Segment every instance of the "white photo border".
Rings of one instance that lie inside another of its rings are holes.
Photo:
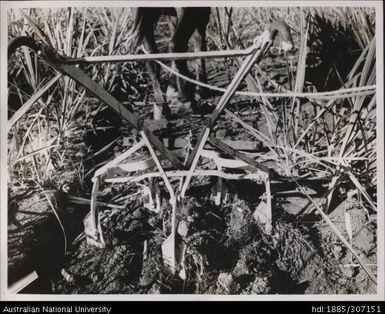
[[[384,263],[385,259],[384,252],[384,227],[385,223],[384,216],[384,111],[383,71],[384,67],[383,36],[383,1],[277,1],[273,0],[267,1],[218,1],[214,0],[208,1],[146,1],[95,1],[1,1],[0,36],[1,43],[0,58],[1,81],[0,93],[1,97],[0,116],[0,202],[1,206],[0,221],[0,275],[1,281],[0,292],[0,300],[15,301],[132,301],[166,300],[191,301],[211,300],[241,301],[381,301],[385,300],[384,271]],[[377,193],[378,200],[377,259],[377,277],[378,281],[376,294],[332,295],[188,295],[141,295],[137,294],[129,295],[125,294],[97,295],[80,294],[66,295],[24,294],[9,294],[7,287],[7,214],[7,179],[8,175],[7,164],[7,105],[7,55],[8,31],[7,22],[7,11],[14,8],[75,7],[121,7],[150,6],[183,6],[251,7],[255,6],[274,7],[373,7],[376,12],[376,35],[377,121],[377,176],[378,180]]]

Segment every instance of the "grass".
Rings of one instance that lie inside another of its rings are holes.
[[[72,160],[74,152],[66,144],[77,139],[85,130],[81,127],[90,123],[94,114],[89,106],[95,101],[87,96],[85,90],[66,77],[61,78],[56,86],[50,87],[58,77],[54,78],[40,89],[45,82],[44,78],[53,74],[49,69],[44,68],[44,64],[26,49],[22,48],[22,59],[12,57],[18,63],[9,69],[10,93],[13,97],[15,104],[11,102],[9,108],[14,108],[24,104],[23,108],[13,115],[11,121],[13,127],[10,133],[10,146],[17,149],[11,149],[9,155],[11,167],[10,171],[16,171],[16,178],[35,179],[42,182],[52,175],[57,175],[57,170],[65,168],[69,164],[76,164],[69,166],[76,172],[81,172],[79,165],[82,159]],[[120,53],[130,39],[125,36],[131,27],[130,20],[129,8],[122,10],[118,9],[106,10],[101,8],[93,10],[68,8],[44,10],[37,9],[21,10],[10,10],[9,15],[9,33],[10,37],[32,34],[37,40],[41,40],[54,47],[61,54],[72,57],[79,57],[96,54],[109,55],[116,53]],[[34,138],[39,139],[39,145],[45,139],[44,143],[60,145],[60,149],[46,149],[43,155],[39,155],[37,160],[39,171],[20,176],[20,167],[29,168],[22,165],[18,159],[22,155],[29,161],[28,155],[36,150],[33,139],[29,137],[31,130],[37,131]],[[92,65],[88,71],[93,79],[101,81],[110,92],[114,92],[116,81],[125,73],[119,73],[116,66],[110,65],[105,66]],[[36,101],[28,100],[31,94],[38,96],[45,92],[43,96]],[[17,143],[15,134],[22,138],[22,144]],[[28,121],[35,114],[32,124]],[[22,81],[24,85],[17,84],[16,81]],[[31,108],[29,115],[24,113]],[[21,131],[27,126],[27,132]],[[132,90],[127,93],[132,94]]]
[[[269,147],[275,157],[290,174],[297,175],[305,168],[314,170],[311,176],[317,177],[324,176],[332,177],[336,173],[341,176],[340,170],[342,165],[346,173],[353,170],[355,177],[370,170],[366,166],[375,162],[374,142],[376,137],[373,127],[375,123],[375,95],[369,96],[359,96],[346,99],[334,99],[327,102],[301,98],[282,99],[278,102],[272,103],[272,99],[261,97],[261,110],[265,112],[268,134],[260,134],[256,129],[252,132]],[[370,19],[371,14],[370,9],[340,9],[335,8],[317,9],[304,10],[288,9],[289,18],[285,18],[289,24],[297,17],[300,21],[299,28],[293,27],[298,49],[298,57],[294,66],[289,59],[287,68],[290,80],[288,89],[297,92],[302,92],[308,90],[314,90],[307,72],[309,65],[308,54],[318,53],[309,49],[309,45],[316,40],[319,32],[317,22],[321,19],[328,25],[337,29],[340,37],[346,36],[348,41],[353,38],[362,51],[346,76],[342,78],[341,70],[336,62],[325,71],[335,73],[339,79],[340,88],[350,88],[375,85],[375,41],[373,37],[373,23]],[[259,21],[263,25],[267,18],[276,14],[266,14],[262,8],[256,12],[239,10],[237,18],[229,13],[225,19],[231,19],[234,30],[242,27],[235,22],[241,23],[244,30],[240,36],[238,32],[229,30],[230,34],[225,33],[222,37],[234,39],[228,41],[228,48],[235,48],[230,42],[241,43],[245,41],[242,37],[251,38],[249,28],[245,22],[247,15],[251,16],[250,21]],[[255,78],[248,77],[248,89],[257,92],[262,90],[262,78],[255,74]],[[350,30],[349,23],[350,18],[357,22]],[[338,157],[336,162],[324,159],[324,157]],[[369,176],[376,182],[376,174],[372,171]],[[347,162],[351,157],[360,159],[355,162]],[[333,48],[324,46],[324,50]],[[338,116],[342,110],[345,114]],[[278,11],[277,17],[283,13]],[[267,110],[271,108],[276,110]]]

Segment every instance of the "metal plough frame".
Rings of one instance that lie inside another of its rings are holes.
[[[85,229],[88,243],[101,247],[105,246],[96,203],[97,191],[102,180],[113,182],[117,180],[128,182],[139,181],[139,177],[109,177],[108,171],[115,167],[138,150],[145,146],[149,149],[152,159],[143,169],[155,166],[159,171],[149,177],[159,176],[163,178],[166,187],[170,195],[170,202],[173,208],[172,217],[172,233],[170,237],[175,240],[176,232],[176,211],[190,184],[192,176],[201,175],[213,175],[218,177],[220,181],[222,177],[230,179],[247,178],[265,182],[267,205],[269,213],[265,230],[271,229],[271,198],[270,181],[273,174],[272,170],[254,160],[243,153],[234,149],[222,141],[209,134],[222,112],[242,81],[255,63],[260,61],[272,44],[276,34],[266,30],[249,49],[245,50],[243,54],[247,56],[232,81],[219,101],[200,134],[197,143],[184,164],[170,151],[161,142],[144,123],[145,122],[125,107],[99,84],[95,82],[73,63],[92,62],[92,60],[78,59],[68,59],[58,54],[53,48],[36,42],[28,37],[16,38],[13,47],[7,51],[9,55],[15,49],[22,44],[28,46],[37,52],[49,64],[60,72],[68,76],[109,106],[118,114],[140,132],[142,140],[112,161],[96,171],[93,180],[93,184],[90,213],[85,219]],[[234,167],[238,168],[251,165],[255,172],[247,175],[232,175],[222,172],[222,166],[217,163],[218,171],[200,171],[196,169],[200,156],[209,157],[216,161],[216,157],[203,149],[207,141],[219,149],[239,160]],[[177,170],[165,172],[155,151],[154,147],[158,150],[162,158],[169,160]],[[163,54],[162,58],[174,59],[179,58],[192,59],[191,53],[180,53],[178,54]],[[176,191],[172,186],[168,177],[180,177],[180,184]],[[217,51],[214,56],[230,56],[231,52],[227,51],[222,53]],[[178,265],[174,262],[169,265],[174,272]],[[115,58],[115,62],[127,61],[123,58]],[[172,258],[175,261],[175,246],[174,242]],[[241,55],[238,50],[232,55]],[[149,60],[148,56],[142,60]],[[152,56],[155,61],[156,54]],[[202,53],[197,56],[203,57]]]
[[[93,179],[94,184],[92,194],[90,215],[86,219],[88,242],[101,248],[105,245],[98,216],[98,212],[96,206],[96,197],[101,178],[114,166],[134,153],[139,149],[146,145],[150,151],[152,159],[159,171],[157,175],[162,177],[170,196],[170,202],[173,208],[172,219],[172,235],[175,239],[176,225],[176,218],[180,200],[185,197],[186,191],[190,183],[192,176],[196,175],[195,170],[207,140],[216,147],[242,161],[239,167],[243,167],[247,165],[252,166],[255,171],[255,179],[265,182],[267,205],[269,214],[267,218],[268,222],[266,227],[267,231],[271,229],[271,209],[270,170],[266,167],[258,163],[253,159],[240,152],[235,150],[228,145],[213,136],[208,137],[211,129],[244,78],[249,72],[251,68],[256,62],[260,60],[271,44],[271,40],[269,32],[265,32],[255,43],[250,51],[252,53],[245,59],[243,64],[219,101],[213,113],[211,114],[205,127],[201,133],[195,147],[186,163],[187,171],[179,172],[172,174],[169,172],[165,172],[148,139],[145,132],[141,131],[143,140],[103,167],[96,172]],[[182,179],[178,190],[175,192],[169,180],[169,175],[178,176]],[[219,171],[217,174],[221,181],[221,174]],[[200,175],[206,175],[209,173],[201,172]],[[103,180],[109,179],[107,175]],[[149,167],[154,166],[150,162]],[[128,182],[133,178],[127,178]],[[176,264],[171,267],[175,268]]]

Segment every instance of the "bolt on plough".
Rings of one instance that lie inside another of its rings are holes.
[[[27,37],[20,37],[13,40],[9,45],[8,54],[12,54],[18,46],[25,45],[38,53],[40,57],[59,72],[71,78],[109,106],[119,115],[139,131],[141,140],[119,156],[96,171],[92,179],[93,183],[89,214],[84,218],[85,235],[88,243],[100,248],[104,247],[105,243],[97,206],[97,194],[101,183],[125,182],[130,183],[148,180],[149,185],[146,189],[151,201],[154,194],[157,200],[155,207],[159,209],[159,190],[154,187],[153,178],[159,177],[163,179],[166,188],[169,194],[169,201],[172,206],[171,221],[171,232],[162,245],[162,250],[164,262],[173,272],[183,276],[183,241],[177,231],[178,221],[178,211],[181,201],[185,196],[193,176],[214,176],[219,177],[215,202],[218,206],[224,198],[222,182],[222,177],[229,180],[250,179],[265,183],[266,191],[266,204],[265,227],[267,232],[271,231],[272,218],[271,211],[271,193],[270,186],[272,171],[245,154],[210,134],[212,129],[231,98],[245,77],[256,63],[260,61],[271,46],[278,32],[282,32],[283,40],[283,48],[289,50],[293,47],[291,36],[287,26],[281,20],[272,24],[271,28],[256,38],[253,45],[245,50],[207,52],[195,53],[176,53],[144,55],[137,55],[72,59],[60,55],[51,47]],[[187,150],[183,162],[172,152],[155,136],[146,122],[125,107],[100,85],[94,81],[75,65],[81,63],[168,60],[204,58],[232,57],[245,56],[243,63],[220,99],[213,112],[209,117],[199,136],[194,148]],[[145,160],[128,163],[122,163],[144,147],[148,148],[151,158]],[[210,158],[215,164],[218,170],[196,170],[200,157]],[[249,173],[240,175],[227,173],[223,169],[230,168],[243,168],[248,167],[254,169]],[[124,174],[147,170],[152,168],[158,171],[135,176],[126,176]],[[220,158],[216,150],[222,151],[235,159],[229,159]],[[174,169],[164,169],[161,159],[168,160]],[[179,184],[175,189],[169,180],[173,177],[179,178]],[[205,149],[206,143],[210,143],[214,150]]]

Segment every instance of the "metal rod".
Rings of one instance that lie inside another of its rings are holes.
[[[209,139],[210,143],[211,143],[218,148],[230,155],[242,161],[259,170],[267,174],[270,172],[269,168],[262,164],[257,162],[253,159],[242,153],[234,149],[230,146],[218,139],[213,136],[210,136]]]
[[[227,173],[223,171],[213,170],[195,170],[192,175],[193,177],[200,176],[208,176],[221,177],[227,180],[238,180],[253,179],[259,181],[264,181],[266,178],[266,173],[259,171],[252,173],[247,173],[237,174]],[[128,183],[138,182],[148,178],[161,177],[163,175],[159,172],[150,172],[142,175],[136,176],[122,176],[107,178],[103,181],[106,183],[121,183],[130,182]],[[166,177],[177,177],[181,178],[189,175],[191,171],[185,170],[174,170],[170,171],[165,171]],[[276,182],[281,182],[279,181],[273,181]]]
[[[191,52],[167,53],[146,54],[140,55],[131,54],[123,55],[101,56],[70,59],[67,60],[66,64],[91,63],[102,63],[125,62],[146,62],[150,61],[181,60],[191,60],[203,58],[221,58],[234,57],[245,56],[251,53],[253,49],[249,49],[243,50],[231,50],[213,51]]]
[[[15,294],[19,292],[30,284],[37,279],[38,279],[38,275],[36,271],[34,271],[13,283],[8,287],[8,293],[11,294]]]
[[[184,183],[181,190],[181,197],[183,198],[187,189],[191,179],[194,172],[200,156],[199,152],[198,154],[196,154],[194,160],[193,158],[192,164],[189,170],[188,174]],[[196,144],[197,150],[197,151],[201,151],[202,150],[204,146],[206,141],[204,140],[203,140]],[[205,127],[207,128],[204,129],[203,138],[207,137],[205,138],[207,138],[210,132],[210,128]]]
[[[175,197],[174,193],[173,188],[163,168],[149,140],[146,135],[143,131],[141,131],[141,135],[148,148],[153,159],[162,177],[169,192],[171,200],[173,200]]]

